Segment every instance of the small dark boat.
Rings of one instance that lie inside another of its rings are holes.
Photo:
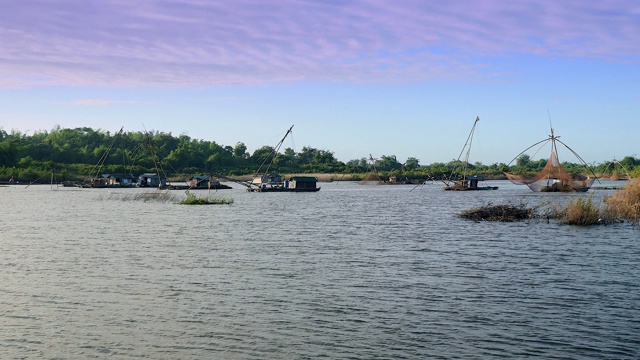
[[[449,178],[443,181],[445,184],[444,190],[464,191],[485,190],[497,190],[498,186],[479,186],[479,182],[485,180],[483,176],[477,175],[467,175],[467,166],[468,168],[472,141],[476,126],[479,121],[479,116],[477,116],[471,130],[466,142],[457,160],[459,163],[463,153],[465,153],[465,157],[462,161],[462,170],[456,169],[453,170]],[[455,176],[459,176],[459,180],[452,180]]]

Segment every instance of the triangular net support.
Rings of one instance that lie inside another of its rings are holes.
[[[570,192],[574,191],[581,192],[587,191],[595,182],[596,178],[591,178],[580,174],[572,176],[562,167],[554,150],[552,150],[549,158],[544,168],[536,175],[531,177],[509,173],[504,173],[512,183],[519,185],[523,184],[528,186],[532,190],[536,192]]]
[[[378,174],[378,171],[376,167],[377,159],[373,158],[371,154],[369,154],[369,158],[367,161],[368,164],[367,169],[370,170],[363,179],[358,182],[361,185],[374,185],[383,184],[384,182]]]

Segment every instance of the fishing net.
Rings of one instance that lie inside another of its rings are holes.
[[[373,185],[382,184],[383,180],[379,177],[377,173],[368,173],[363,179],[359,181],[359,184],[364,185]]]
[[[529,177],[530,176],[509,173],[505,173],[508,179],[515,184],[521,185],[522,184],[526,185],[532,190],[536,192],[585,192],[590,188],[596,179],[584,176],[580,174],[572,176],[562,167],[554,150],[552,150],[551,154],[544,168],[537,175]]]

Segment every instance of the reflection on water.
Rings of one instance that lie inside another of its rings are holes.
[[[182,206],[172,203],[123,200],[126,193],[144,190],[73,189],[42,186],[0,188],[3,213],[0,224],[0,358],[311,358],[521,358],[532,356],[547,358],[638,358],[640,345],[640,298],[638,229],[630,225],[577,227],[548,223],[477,223],[454,216],[459,211],[491,203],[562,203],[575,196],[606,196],[605,190],[582,194],[540,194],[499,181],[500,190],[469,193],[444,192],[432,183],[412,190],[412,186],[367,186],[340,182],[323,184],[319,193],[247,193],[241,189],[219,191],[213,195],[233,199],[233,205],[207,206]]]

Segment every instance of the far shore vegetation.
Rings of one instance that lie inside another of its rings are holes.
[[[159,166],[163,168],[169,181],[185,180],[194,175],[215,175],[235,179],[245,179],[255,173],[260,166],[273,152],[273,147],[265,146],[249,153],[244,143],[239,142],[233,146],[224,146],[212,141],[197,140],[185,135],[174,136],[170,133],[156,132],[124,132],[117,134],[85,127],[81,128],[67,129],[58,126],[50,131],[37,131],[31,135],[15,131],[7,132],[0,128],[0,182],[50,182],[50,174],[55,174],[56,181],[78,181],[96,175],[96,171],[108,174],[130,174],[139,175],[146,172],[155,172],[156,164],[150,150],[152,149]],[[365,157],[344,162],[338,161],[331,151],[305,146],[298,152],[290,148],[284,149],[275,159],[270,170],[282,174],[313,174],[321,181],[360,181],[371,175],[373,169],[371,162]],[[398,162],[394,155],[380,155],[375,164],[375,170],[380,178],[385,180],[392,176],[401,179],[420,181],[445,178],[464,164],[460,161],[455,160],[445,163],[420,164],[419,158],[410,157],[403,163]],[[504,163],[485,165],[479,162],[466,165],[467,172],[483,176],[487,179],[505,179],[503,172],[523,172],[536,173],[544,167],[546,160],[530,161],[529,155],[523,154],[510,166]],[[623,179],[640,176],[640,159],[634,156],[627,156],[620,160],[591,165],[591,170],[599,177],[610,179]],[[570,173],[586,173],[585,165],[566,162],[562,166]]]

